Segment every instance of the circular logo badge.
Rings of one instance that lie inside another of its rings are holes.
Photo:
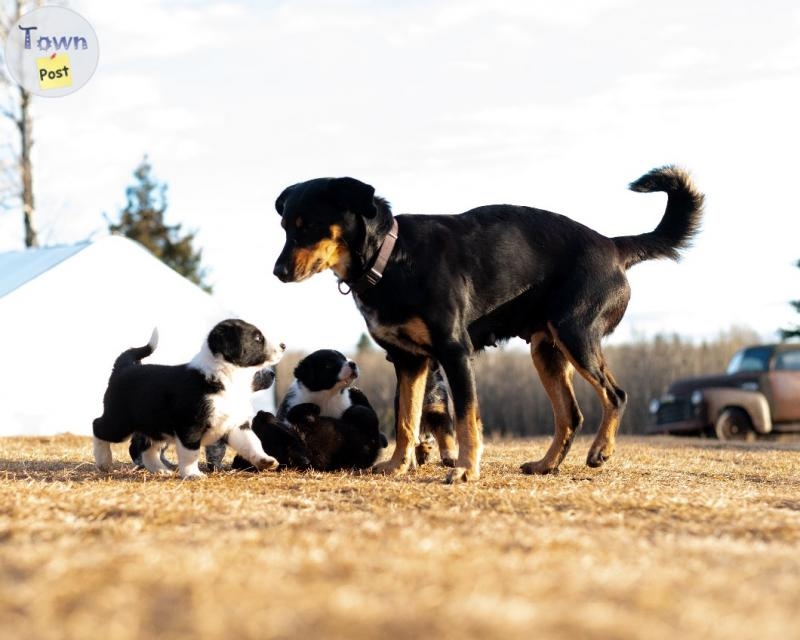
[[[59,97],[73,93],[85,85],[92,76],[98,64],[99,50],[97,37],[91,25],[81,16],[72,10],[54,6],[40,8],[26,14],[11,26],[5,46],[5,53],[8,69],[14,80],[26,90],[36,95],[46,97]]]

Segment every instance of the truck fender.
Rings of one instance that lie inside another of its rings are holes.
[[[772,421],[768,401],[762,392],[732,388],[708,388],[702,390],[703,395],[708,411],[707,415],[712,422],[716,421],[723,410],[727,408],[738,407],[745,411],[749,416],[755,431],[761,434],[766,434],[772,431]]]

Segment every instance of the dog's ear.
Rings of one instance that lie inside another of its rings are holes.
[[[308,361],[308,358],[303,358],[296,366],[293,372],[294,377],[299,380],[307,380],[313,372],[313,369]]]
[[[233,362],[240,356],[241,338],[241,329],[237,326],[227,321],[224,321],[217,324],[208,335],[208,345],[212,354],[217,355],[221,355],[227,362]]]
[[[374,202],[375,189],[370,185],[350,177],[334,178],[329,185],[329,191],[337,203],[344,208],[365,218],[371,219],[377,215],[377,209]]]
[[[275,203],[276,210],[280,216],[283,216],[283,212],[285,203],[287,199],[291,193],[297,185],[293,185],[284,189],[278,197]]]

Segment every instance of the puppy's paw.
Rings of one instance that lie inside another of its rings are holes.
[[[95,466],[99,471],[109,473],[113,468],[113,458],[110,443],[99,439],[95,437],[93,440],[93,450],[95,461]]]
[[[271,456],[266,456],[255,461],[254,466],[260,471],[265,471],[275,469],[279,466],[279,461]]]
[[[478,469],[467,467],[461,467],[455,466],[448,474],[445,479],[445,484],[453,484],[469,482],[478,480],[480,475]]]
[[[527,462],[521,465],[520,468],[523,474],[530,475],[546,475],[551,474],[553,475],[558,474],[558,466],[543,459],[540,460]]]
[[[441,462],[444,467],[452,468],[456,468],[456,458],[448,456],[442,456]]]
[[[192,481],[202,479],[207,475],[197,469],[186,472],[187,473],[181,474],[182,480],[187,480]]]
[[[375,474],[390,476],[397,476],[405,474],[408,470],[409,464],[406,462],[399,462],[392,459],[377,463],[372,468],[372,472]]]

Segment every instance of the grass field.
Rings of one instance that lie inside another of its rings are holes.
[[[443,486],[444,470],[431,464],[401,479],[334,473],[216,474],[196,483],[157,477],[118,462],[112,474],[100,474],[93,468],[88,437],[0,438],[0,636],[11,639],[66,638],[431,638],[799,638],[800,630],[800,445],[772,443],[736,446],[696,440],[622,438],[616,456],[600,471],[582,465],[589,440],[579,439],[558,476],[532,477],[517,473],[519,463],[542,455],[546,439],[487,443],[481,482],[471,485]],[[127,460],[122,445],[115,448],[116,460]]]

